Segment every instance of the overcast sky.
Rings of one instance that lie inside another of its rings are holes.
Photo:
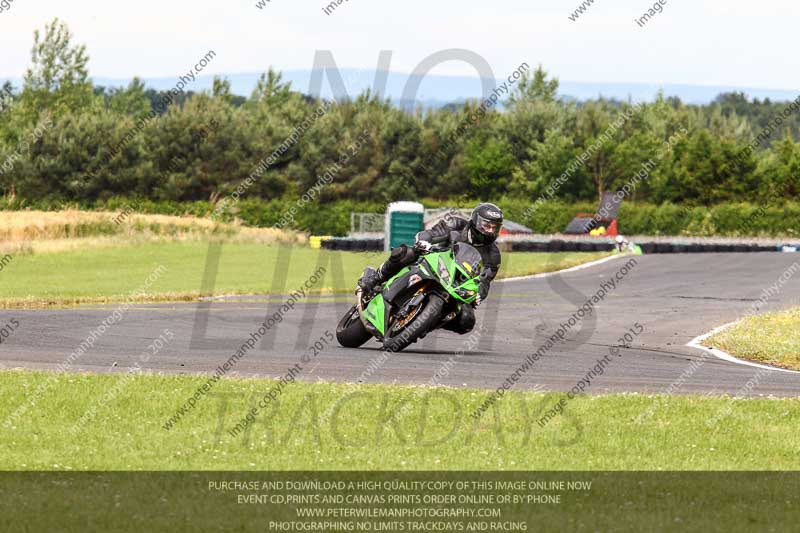
[[[0,77],[20,77],[29,63],[33,31],[56,16],[66,22],[79,42],[88,45],[91,76],[116,78],[172,76],[187,70],[210,48],[218,54],[205,73],[258,72],[272,65],[280,69],[311,69],[315,49],[331,49],[339,67],[375,68],[379,49],[394,50],[391,70],[409,72],[427,55],[446,48],[469,48],[486,58],[498,78],[513,71],[522,61],[539,65],[564,81],[676,83],[800,89],[800,63],[797,54],[799,8],[795,0],[667,0],[662,12],[641,28],[634,22],[654,3],[642,0],[597,0],[575,23],[568,18],[581,1],[503,0],[405,0],[401,1],[347,0],[330,15],[323,13],[324,0],[270,0],[264,9],[255,8],[256,0],[213,1],[205,0],[175,0],[99,1],[13,0],[11,7],[0,13]],[[451,61],[432,70],[439,74],[474,74],[471,66]]]

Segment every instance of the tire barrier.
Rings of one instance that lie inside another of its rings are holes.
[[[744,253],[767,252],[780,252],[784,245],[773,245],[749,243],[695,243],[677,242],[636,242],[641,248],[643,254],[690,253]],[[511,251],[518,252],[609,252],[615,248],[615,244],[605,241],[551,239],[550,241],[511,241]],[[321,241],[321,247],[330,250],[365,252],[383,251],[384,239],[367,239],[329,238]]]
[[[655,242],[637,242],[644,254],[663,253],[743,253],[766,252],[777,252],[781,250],[781,246],[773,245],[764,245],[748,243],[677,243]]]
[[[383,251],[384,247],[384,243],[383,239],[359,239],[337,238],[333,238],[322,241],[322,248],[328,250],[349,251],[364,252]]]
[[[636,242],[641,248],[643,254],[694,253],[744,253],[767,252],[780,252],[783,246],[779,245],[744,243],[692,243],[680,242],[676,243],[659,241],[661,242]],[[585,241],[565,241],[557,239],[547,242],[533,242],[519,241],[513,243],[513,251],[542,251],[557,252],[570,251],[593,252],[606,252],[611,251],[615,248],[614,243]]]
[[[653,243],[640,243],[639,245],[641,250],[643,254],[649,254],[654,253],[654,251],[655,247]]]
[[[699,253],[703,251],[703,245],[699,243],[692,243],[688,245],[688,253]]]
[[[549,242],[535,241],[520,241],[518,242],[512,242],[512,251],[517,252],[549,252]]]

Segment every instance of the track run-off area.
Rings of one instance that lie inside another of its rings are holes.
[[[328,341],[353,297],[349,295],[310,295],[293,306],[226,375],[281,377],[306,355],[316,352],[297,379],[309,382],[319,381],[441,385],[496,390],[528,360],[511,387],[517,390],[568,391],[581,382],[585,393],[626,392],[796,396],[800,393],[800,374],[776,371],[759,374],[755,387],[752,380],[759,369],[716,357],[686,344],[716,327],[752,313],[781,309],[800,303],[800,282],[786,277],[800,256],[789,253],[745,253],[741,254],[686,254],[623,256],[584,268],[548,275],[494,282],[488,301],[477,310],[478,323],[471,337],[438,330],[399,354],[385,354],[376,341],[368,341],[361,349],[346,349]],[[3,344],[0,356],[1,367],[98,372],[126,372],[166,330],[163,346],[140,365],[146,371],[169,373],[214,373],[288,297],[276,295],[223,298],[199,303],[133,305],[68,366],[64,362],[117,307],[113,305],[47,310],[0,310],[0,322],[16,319],[21,326]]]

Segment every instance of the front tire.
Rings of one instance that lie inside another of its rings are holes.
[[[341,346],[349,348],[358,348],[373,336],[367,330],[360,317],[357,306],[353,305],[338,323],[336,332],[337,340]]]
[[[441,318],[445,303],[441,297],[435,294],[430,294],[420,310],[413,320],[394,337],[385,337],[383,345],[385,350],[392,352],[399,352],[414,342],[416,342],[420,337],[434,328]]]

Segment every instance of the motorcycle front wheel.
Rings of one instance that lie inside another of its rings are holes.
[[[336,333],[337,340],[342,347],[355,348],[359,347],[372,337],[372,336],[366,329],[360,318],[357,306],[353,305],[338,323]]]
[[[441,297],[435,294],[430,294],[420,306],[412,320],[404,327],[398,331],[392,332],[393,336],[386,335],[383,345],[385,350],[392,352],[398,352],[415,342],[423,335],[433,329],[440,320],[445,303]]]

